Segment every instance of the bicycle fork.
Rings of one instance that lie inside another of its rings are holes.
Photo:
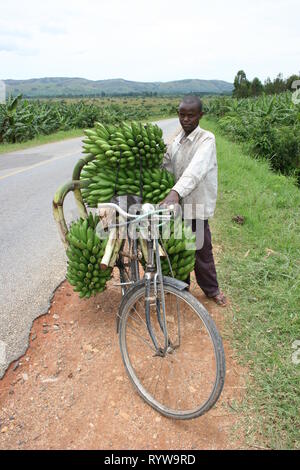
[[[163,283],[163,279],[160,260],[158,239],[155,240],[156,270],[154,264],[153,240],[147,241],[148,249],[148,258],[147,269],[145,275],[145,309],[146,323],[148,331],[156,351],[155,355],[163,357],[168,353],[172,353],[173,351],[179,345],[173,345],[169,337],[167,327],[165,301]],[[152,327],[150,315],[150,308],[154,300],[155,303],[157,318],[160,328],[164,335],[164,347],[160,347]],[[154,281],[154,297],[151,296],[151,288],[152,278]],[[159,281],[159,286],[161,297],[161,301],[159,298],[157,281]],[[161,305],[162,307],[162,313],[161,310]]]

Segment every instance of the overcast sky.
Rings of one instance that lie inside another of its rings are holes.
[[[285,77],[300,71],[300,0],[226,0],[185,0],[52,0],[48,3],[37,0],[0,0],[0,79],[21,79],[51,76],[83,77],[94,80],[114,78],[142,81],[165,81],[189,78],[220,79],[232,82],[237,71],[243,68],[250,80],[256,75],[262,80],[268,77],[274,78],[281,71]]]

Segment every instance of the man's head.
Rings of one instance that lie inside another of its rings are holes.
[[[189,96],[185,96],[179,106],[178,113],[180,123],[182,127],[186,134],[190,134],[199,124],[199,121],[203,115],[202,107],[202,103],[198,96],[190,95]]]

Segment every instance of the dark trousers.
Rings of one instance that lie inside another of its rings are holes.
[[[198,227],[197,234],[199,240],[203,241],[202,249],[196,250],[195,263],[194,269],[197,282],[200,287],[209,298],[219,294],[219,286],[218,286],[216,270],[213,256],[211,238],[211,234],[208,222],[208,220],[198,220],[197,223]],[[192,229],[194,233],[196,230],[196,220],[192,219]],[[190,285],[190,275],[186,281]]]

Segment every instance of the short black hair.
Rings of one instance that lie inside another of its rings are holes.
[[[181,103],[188,104],[195,104],[199,108],[199,112],[201,113],[203,109],[203,104],[199,97],[195,95],[187,95],[185,96],[184,96],[181,102]]]

